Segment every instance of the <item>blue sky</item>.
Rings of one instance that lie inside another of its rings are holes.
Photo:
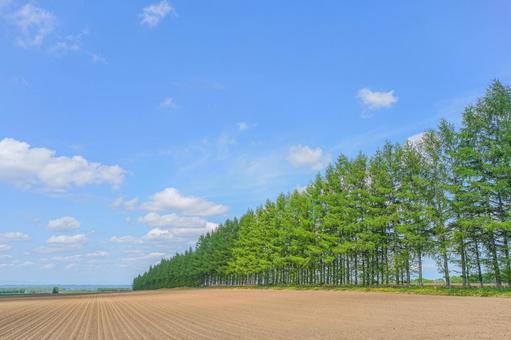
[[[0,0],[0,283],[127,283],[147,266],[192,244],[199,234],[281,193],[306,185],[329,161],[342,153],[352,156],[361,151],[371,153],[386,140],[399,142],[436,125],[442,117],[458,123],[463,106],[479,97],[493,78],[511,83],[510,5],[509,1],[434,1],[422,2],[400,1],[157,1],[34,1]],[[434,268],[427,268],[428,277],[439,277]]]

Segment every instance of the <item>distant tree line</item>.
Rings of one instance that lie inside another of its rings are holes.
[[[511,89],[495,80],[482,98],[464,110],[461,128],[457,128],[443,120],[437,129],[426,132],[419,138],[401,145],[387,143],[370,157],[362,153],[352,159],[342,155],[304,190],[281,195],[254,210],[249,210],[239,219],[227,220],[214,231],[200,237],[195,248],[162,261],[134,279],[133,289],[152,289],[166,287],[250,285],[396,285],[423,284],[424,258],[433,258],[446,286],[451,286],[451,274],[464,286],[492,282],[498,287],[511,284],[510,238],[511,231]]]

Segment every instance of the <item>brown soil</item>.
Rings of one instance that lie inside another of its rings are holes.
[[[0,299],[0,339],[225,339],[452,339],[511,339],[511,298],[453,297],[427,296],[384,293],[232,289],[184,289],[114,294]]]

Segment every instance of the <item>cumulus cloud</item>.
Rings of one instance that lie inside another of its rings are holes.
[[[163,99],[160,104],[160,108],[165,109],[175,109],[177,108],[177,104],[175,103],[174,99],[170,97],[167,97]]]
[[[49,230],[56,231],[66,231],[70,230],[77,229],[80,227],[80,222],[76,219],[74,217],[68,216],[64,216],[66,217],[63,217],[51,220],[48,222],[47,227]]]
[[[77,244],[81,244],[86,243],[88,239],[86,235],[84,234],[78,234],[74,235],[64,235],[52,236],[46,241],[50,244],[62,244],[66,245]]]
[[[117,165],[110,166],[88,161],[81,156],[66,157],[62,156],[56,156],[56,151],[46,148],[32,147],[27,143],[10,138],[4,138],[0,143],[0,181],[5,181],[26,189],[40,187],[45,190],[61,192],[73,186],[82,186],[90,184],[110,184],[114,187],[118,187],[123,181],[125,171]]]
[[[154,3],[144,7],[139,15],[141,24],[151,27],[155,27],[168,15],[172,13],[175,14],[175,10],[167,0],[163,0],[158,3]]]
[[[172,235],[169,230],[167,230],[156,228],[154,228],[148,232],[143,238],[146,240],[167,240],[172,239]]]
[[[389,108],[393,106],[397,102],[398,98],[394,94],[394,90],[386,91],[388,92],[383,91],[381,92],[377,91],[373,91],[367,88],[363,88],[358,91],[358,97],[361,101],[364,108],[362,115],[363,118],[368,118],[372,116],[374,111],[380,109]]]
[[[409,137],[406,142],[412,146],[417,147],[421,147],[424,142],[424,139],[426,135],[426,132],[420,132]]]
[[[12,14],[11,18],[13,23],[20,31],[20,35],[18,38],[18,45],[25,48],[40,46],[48,35],[55,29],[57,22],[55,15],[49,11],[39,7],[31,3],[27,3]]]
[[[8,232],[0,233],[0,240],[5,241],[24,241],[29,239],[29,236],[26,234],[22,232],[16,231],[18,232]]]
[[[180,216],[173,214],[161,215],[157,213],[151,212],[140,218],[139,217],[139,222],[146,224],[154,229],[144,236],[145,239],[170,239],[174,237],[186,237],[197,236],[213,230],[217,228],[219,224],[211,222],[199,217],[194,217]]]
[[[288,152],[287,159],[289,163],[296,167],[307,167],[313,170],[318,171],[322,169],[327,166],[330,161],[331,157],[329,155],[325,155],[320,147],[312,148],[308,146],[298,145],[294,145],[289,148]]]
[[[170,187],[152,195],[150,200],[142,204],[142,208],[149,211],[179,210],[186,215],[191,216],[204,216],[221,215],[226,213],[228,209],[226,206],[214,203],[202,198],[191,196],[185,196],[180,194],[178,190],[172,187]]]
[[[194,239],[198,236],[214,230],[218,227],[217,223],[211,222],[196,216],[180,216],[174,213],[163,215],[154,212],[150,212],[138,219],[138,222],[142,223],[150,227],[150,231],[141,237],[137,237],[129,235],[125,236],[113,236],[109,241],[120,244],[148,244],[156,242],[167,242],[173,240],[181,243],[185,241]]]

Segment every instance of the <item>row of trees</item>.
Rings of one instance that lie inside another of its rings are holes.
[[[134,279],[133,289],[151,289],[165,287],[227,285],[407,285],[413,282],[423,285],[424,259],[434,259],[446,285],[451,286],[450,274],[459,274],[463,287],[491,280],[498,287],[511,284],[510,238],[511,232],[511,89],[494,80],[483,99],[465,109],[461,128],[457,130],[444,120],[439,127],[401,145],[387,143],[371,157],[361,154],[351,160],[342,155],[304,190],[281,195],[274,201],[267,201],[263,206],[245,213],[240,219],[228,220],[216,230],[200,237],[195,248],[162,261]]]

